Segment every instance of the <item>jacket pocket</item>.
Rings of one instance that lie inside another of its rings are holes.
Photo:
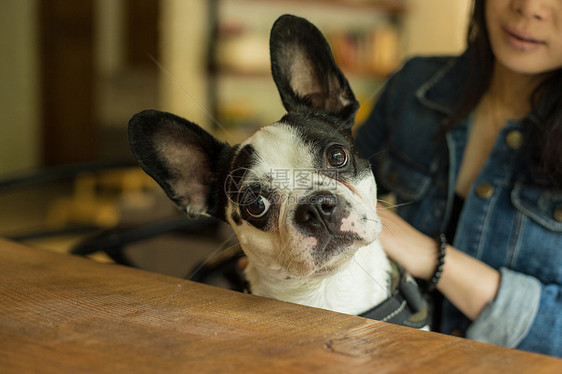
[[[431,184],[431,176],[421,171],[421,167],[416,167],[414,163],[400,157],[389,151],[388,155],[376,166],[376,180],[385,188],[395,193],[397,197],[403,201],[415,201],[420,199],[428,190]]]
[[[511,198],[512,202],[517,209],[546,228],[553,231],[562,232],[562,191],[520,183],[517,183],[511,193]]]

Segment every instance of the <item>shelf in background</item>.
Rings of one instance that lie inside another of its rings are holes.
[[[402,57],[401,16],[407,11],[406,0],[376,0],[336,0],[320,1],[274,0],[268,1],[246,0],[216,0],[212,57],[209,69],[212,86],[213,106],[216,117],[221,126],[217,130],[228,138],[236,138],[250,134],[259,128],[280,119],[284,111],[271,75],[269,52],[269,36],[271,27],[277,18],[284,14],[292,14],[308,19],[323,33],[330,45],[337,63],[348,79],[361,106],[356,123],[362,123],[370,111],[377,93],[389,74],[398,67]],[[227,135],[225,129],[236,135]]]
[[[373,11],[384,12],[392,14],[398,14],[405,13],[408,9],[407,0],[307,0],[306,3],[311,6],[323,6],[343,7],[347,9],[352,8]],[[284,3],[288,4],[293,3],[302,3],[302,0],[268,0],[267,3]],[[238,0],[238,2],[260,3],[263,4],[263,0]]]

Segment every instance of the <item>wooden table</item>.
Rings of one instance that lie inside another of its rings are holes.
[[[434,333],[424,332],[365,319],[243,294],[116,265],[96,263],[92,260],[35,249],[0,239],[0,373],[160,373],[206,372],[277,373],[451,373],[562,373],[562,360],[478,343]]]

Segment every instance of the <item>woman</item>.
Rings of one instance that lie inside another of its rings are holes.
[[[562,353],[562,0],[475,0],[467,51],[459,57],[418,58],[411,60],[390,79],[369,118],[356,134],[356,147],[365,156],[369,156],[379,187],[379,196],[391,191],[397,198],[397,214],[385,209],[378,209],[384,225],[381,241],[388,255],[416,277],[426,281],[444,296],[438,329],[445,333],[462,335],[475,340],[558,356]],[[449,244],[440,239],[436,244],[434,236],[443,232]]]

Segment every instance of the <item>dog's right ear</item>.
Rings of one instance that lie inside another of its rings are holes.
[[[145,172],[151,176],[163,189],[171,200],[175,202],[182,211],[193,217],[205,213],[224,220],[224,192],[220,176],[222,161],[230,148],[228,144],[220,142],[200,127],[180,117],[169,113],[152,110],[146,110],[133,116],[129,122],[129,141],[132,152]]]
[[[302,112],[328,115],[334,118],[337,125],[347,131],[351,131],[359,104],[356,99],[347,80],[335,62],[330,46],[320,31],[312,24],[303,18],[290,15],[282,15],[275,23],[272,28],[270,38],[270,49],[272,73],[284,106],[288,112]]]

